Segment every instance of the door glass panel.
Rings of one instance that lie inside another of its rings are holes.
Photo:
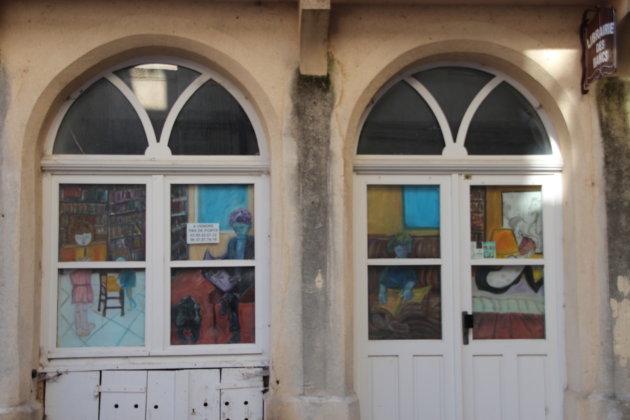
[[[470,193],[471,233],[471,255],[473,259],[521,257],[534,258],[542,258],[543,251],[542,191],[540,186],[471,186]]]
[[[171,185],[171,260],[254,259],[255,248],[254,237],[254,186],[245,184],[216,184],[212,185]]]
[[[255,343],[255,273],[253,267],[222,268],[200,268],[172,269],[171,276],[171,323],[170,342],[174,345],[247,343]]]
[[[437,339],[441,339],[442,335],[441,322],[441,279],[439,266],[369,266],[368,271],[369,340]]]
[[[145,257],[145,225],[146,191],[144,185],[64,184],[60,186],[59,207],[59,261],[143,261]]]
[[[370,185],[367,190],[368,210],[368,258],[440,258],[440,202],[439,185]]]
[[[57,347],[99,347],[122,346],[144,346],[145,312],[145,270],[123,269],[83,269],[59,270],[58,276],[57,329]]]
[[[472,266],[472,281],[473,339],[540,339],[545,338],[545,316],[544,271],[543,266],[519,266]]]

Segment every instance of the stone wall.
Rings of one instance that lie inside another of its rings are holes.
[[[630,342],[630,248],[626,240],[630,235],[630,79],[611,77],[599,81],[596,90],[603,142],[606,184],[606,205],[608,232],[608,283],[610,294],[610,341],[603,346],[612,354],[609,366],[611,376],[611,397],[616,403],[607,419],[621,419],[630,418]]]

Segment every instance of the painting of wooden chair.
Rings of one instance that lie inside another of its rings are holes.
[[[124,316],[124,291],[120,286],[117,274],[107,273],[100,273],[100,279],[99,298],[97,311],[102,312],[103,317],[106,317],[107,309],[121,309],[121,316]]]

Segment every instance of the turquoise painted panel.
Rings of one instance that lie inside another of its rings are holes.
[[[241,208],[249,209],[248,196],[248,185],[202,185],[198,187],[199,191],[198,204],[198,223],[219,223],[221,231],[231,230],[229,221],[232,211]]]
[[[403,208],[404,224],[406,229],[436,229],[440,227],[440,207],[439,186],[435,185],[421,185],[417,186],[403,186]]]

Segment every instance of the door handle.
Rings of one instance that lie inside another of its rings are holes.
[[[462,314],[462,324],[463,344],[468,346],[469,342],[469,330],[473,328],[474,327],[474,323],[473,314],[468,313],[467,311],[463,311]]]

